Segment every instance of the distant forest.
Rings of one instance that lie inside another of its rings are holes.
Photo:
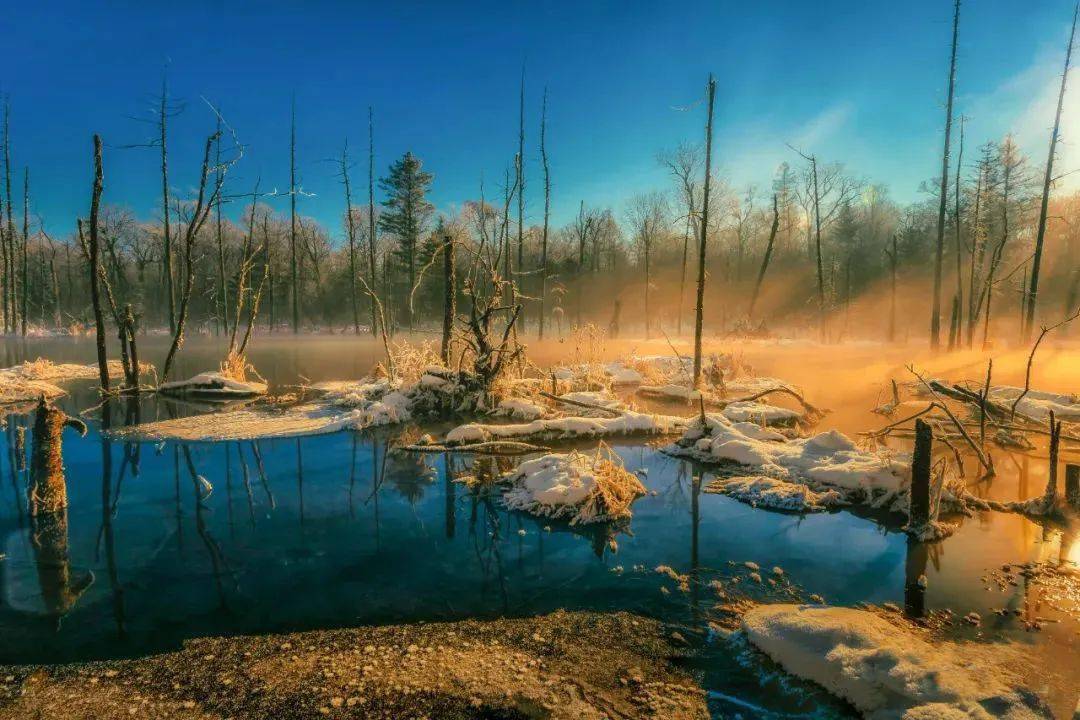
[[[103,151],[100,207],[90,208],[92,178],[86,178],[87,209],[73,208],[82,229],[66,237],[51,237],[35,213],[32,168],[21,168],[11,151],[10,102],[4,108],[2,195],[0,199],[2,318],[6,333],[84,332],[93,325],[88,247],[91,217],[96,217],[97,250],[114,323],[129,305],[139,332],[173,328],[185,302],[189,328],[223,334],[243,315],[261,332],[321,331],[375,333],[372,295],[382,298],[389,331],[436,329],[443,316],[443,245],[449,237],[460,258],[481,254],[515,283],[522,310],[520,333],[559,337],[575,325],[592,322],[609,331],[655,337],[686,334],[693,329],[699,242],[705,240],[704,332],[760,334],[781,329],[814,335],[821,320],[825,338],[922,339],[931,323],[931,299],[936,296],[942,344],[969,348],[993,341],[995,334],[1031,333],[1023,318],[1055,323],[1077,305],[1080,288],[1080,194],[1052,193],[1063,172],[1022,154],[1010,136],[986,141],[965,137],[965,118],[954,109],[951,69],[943,160],[939,174],[924,181],[919,201],[902,205],[891,199],[888,187],[808,148],[790,148],[791,160],[777,168],[771,186],[747,186],[723,174],[724,138],[714,137],[707,225],[702,233],[705,175],[705,133],[676,147],[655,149],[655,161],[668,171],[670,183],[609,208],[578,197],[576,218],[561,227],[550,226],[550,157],[558,154],[558,139],[547,134],[546,117],[520,118],[519,146],[508,149],[507,170],[496,182],[478,180],[475,196],[461,199],[453,212],[438,213],[427,197],[440,171],[424,163],[422,146],[394,160],[379,159],[376,113],[360,120],[368,142],[343,146],[338,161],[319,165],[340,180],[341,223],[328,228],[303,215],[304,196],[296,181],[295,112],[289,144],[294,167],[287,189],[268,195],[266,186],[239,187],[231,170],[245,159],[242,132],[213,109],[188,109],[208,116],[201,178],[175,176],[168,126],[177,107],[162,84],[152,147],[160,157],[160,206],[154,217],[137,217],[108,188],[109,151]],[[544,189],[543,205],[527,207],[524,186]],[[1058,130],[1055,122],[1048,158],[1054,158]]]

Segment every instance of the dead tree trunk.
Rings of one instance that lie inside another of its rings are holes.
[[[964,131],[965,119],[961,114],[957,166],[954,185],[954,230],[956,265],[956,291],[953,301],[948,347],[950,351],[960,348],[963,322],[963,286],[962,263],[962,229],[961,200],[962,166],[965,135]]]
[[[775,239],[778,231],[779,224],[778,201],[777,196],[774,192],[773,199],[773,221],[771,226],[770,233],[765,252],[752,295],[748,313],[748,315],[752,320],[756,304],[773,251]]]
[[[176,327],[163,367],[161,383],[167,382],[175,356],[184,340],[184,330],[194,283],[195,269],[194,247],[197,236],[209,214],[209,209],[219,198],[220,184],[216,184],[208,202],[206,198],[206,185],[209,172],[210,153],[217,136],[216,132],[207,139],[205,146],[196,204],[186,228],[183,246],[183,254],[185,269],[185,281],[180,300],[180,304]]]
[[[545,318],[545,309],[548,276],[547,255],[550,207],[550,175],[548,159],[546,151],[546,111],[547,89],[545,86],[542,108],[540,139],[540,147],[544,176],[544,212],[541,245],[540,270],[541,274],[541,289],[539,303],[538,332],[538,339],[542,341],[544,336]],[[480,213],[484,213],[484,209],[482,204]]]
[[[300,317],[300,300],[299,261],[297,253],[296,220],[296,199],[295,158],[295,95],[291,107],[290,144],[290,243],[292,314],[292,329],[294,334],[299,333]]]
[[[930,335],[931,349],[936,350],[940,347],[941,291],[945,225],[947,201],[950,144],[955,83],[958,28],[960,0],[955,0],[954,9],[952,44],[948,89],[942,162],[942,174],[940,182],[939,205],[934,272],[934,283]]]
[[[7,220],[7,232],[9,275],[9,289],[10,331],[14,332],[17,326],[19,304],[18,299],[18,281],[16,269],[16,261],[17,255],[15,229],[13,219],[13,209],[11,185],[10,152],[10,136],[9,127],[10,103],[5,100],[4,117],[4,152],[6,204],[8,209]]]
[[[706,149],[704,187],[698,256],[698,270],[695,321],[693,387],[699,387],[702,365],[702,345],[703,309],[709,204],[712,142],[713,113],[715,93],[715,81],[710,73],[708,81],[708,104],[706,134]]]
[[[887,249],[886,254],[889,259],[890,265],[890,310],[888,328],[888,342],[895,342],[896,336],[896,321],[897,299],[896,295],[897,287],[897,268],[898,260],[897,237],[895,232],[892,237],[892,247],[891,251]]]
[[[454,244],[449,234],[444,237],[443,250],[444,280],[444,311],[441,348],[441,359],[448,368],[450,364],[451,338],[453,325],[456,314],[456,274]]]
[[[912,464],[912,473],[910,493],[909,527],[916,529],[925,527],[930,522],[930,485],[932,446],[932,427],[921,419],[917,419],[915,425],[915,440]]]
[[[1027,300],[1026,316],[1023,322],[1022,337],[1025,342],[1029,340],[1034,321],[1042,255],[1047,221],[1049,195],[1053,178],[1053,169],[1067,79],[1070,65],[1078,13],[1080,13],[1080,1],[1075,8],[1062,76],[1045,172],[1037,233]]]
[[[1065,494],[1066,500],[1070,507],[1076,510],[1080,510],[1080,465],[1071,464],[1067,464],[1065,475]]]
[[[163,228],[163,267],[167,300],[168,324],[170,332],[175,332],[176,311],[175,306],[175,293],[172,260],[173,254],[171,240],[169,200],[168,166],[167,159],[167,128],[168,106],[167,81],[163,76],[159,112],[159,121],[161,156]]]
[[[98,235],[100,198],[103,190],[102,146],[101,137],[95,134],[93,138],[94,152],[94,175],[89,222],[89,230],[88,251],[91,301],[95,320],[96,348],[101,390],[109,392],[109,374],[107,360],[105,334],[105,325],[100,296],[100,248]],[[81,220],[79,225],[81,233]]]
[[[69,418],[64,412],[50,403],[42,395],[37,406],[32,441],[31,476],[29,497],[30,513],[32,517],[58,512],[67,507],[66,486],[62,453],[62,431],[67,426],[73,427],[84,436],[86,432],[86,425],[78,420]]]
[[[525,184],[524,159],[524,94],[525,68],[523,63],[521,76],[519,110],[519,143],[517,167],[517,186],[518,190],[517,205],[518,212],[517,223],[517,267],[519,272],[524,269],[523,242],[524,196]],[[513,280],[508,275],[507,280]]]
[[[222,226],[221,200],[220,195],[215,205],[215,231],[217,247],[219,284],[219,321],[218,325],[219,331],[223,333],[228,331],[228,324],[229,310],[225,268],[225,253]],[[221,144],[221,120],[220,115],[217,120],[217,132],[218,138],[215,145],[215,164],[218,184],[222,183]]]
[[[1050,433],[1049,438],[1049,456],[1048,479],[1044,496],[1044,503],[1047,508],[1053,508],[1057,493],[1057,479],[1060,441],[1062,429],[1062,423],[1056,420],[1054,413],[1051,409],[1049,416]]]
[[[20,319],[20,335],[25,338],[27,334],[27,325],[29,290],[28,259],[29,229],[29,167],[24,167],[24,205],[21,253],[21,283],[22,289]]]
[[[376,286],[376,229],[374,199],[374,156],[373,133],[373,108],[369,106],[369,191],[368,222],[369,226],[368,239],[369,269],[369,291],[374,294]],[[377,315],[376,303],[373,298],[370,305],[371,323],[371,330],[373,337],[376,333]]]
[[[357,283],[356,242],[354,220],[351,199],[351,190],[348,169],[347,140],[342,155],[341,163],[342,179],[345,191],[346,209],[346,225],[349,255],[350,293],[350,297],[354,330],[354,334],[360,335],[359,318],[359,304]]]

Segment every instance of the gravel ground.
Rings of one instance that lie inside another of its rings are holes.
[[[375,627],[251,637],[212,638],[189,641],[180,651],[140,659],[53,666],[0,666],[0,719],[197,718],[201,719],[290,718],[542,718],[584,720],[595,718],[708,718],[704,693],[688,674],[674,667],[669,660],[680,652],[658,621],[623,613],[559,612],[535,618]]]

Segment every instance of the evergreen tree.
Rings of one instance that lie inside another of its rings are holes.
[[[409,319],[410,329],[414,324],[413,313],[408,308],[408,296],[415,284],[420,261],[417,253],[419,237],[426,228],[435,207],[425,199],[434,175],[423,171],[421,160],[408,151],[404,156],[391,165],[388,176],[380,180],[380,186],[388,198],[382,203],[386,209],[379,217],[380,228],[396,237],[398,246],[394,251],[398,264],[406,271],[408,280],[407,287],[401,288]]]

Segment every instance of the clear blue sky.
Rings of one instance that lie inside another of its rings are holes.
[[[33,206],[53,232],[68,232],[89,201],[91,133],[100,132],[106,143],[106,202],[125,205],[144,218],[155,217],[160,189],[155,151],[119,148],[146,139],[151,128],[129,118],[149,115],[166,62],[173,95],[188,105],[172,127],[172,186],[189,192],[197,180],[199,148],[214,122],[200,95],[217,104],[249,150],[232,177],[232,190],[248,189],[259,175],[265,187],[287,188],[289,96],[296,92],[299,167],[306,192],[300,211],[337,228],[343,202],[330,158],[339,154],[346,135],[359,161],[353,177],[358,194],[366,194],[366,107],[375,106],[377,171],[409,149],[436,175],[432,198],[441,210],[475,196],[482,173],[490,196],[500,192],[502,173],[516,151],[519,73],[525,61],[529,222],[540,221],[543,202],[537,136],[542,87],[548,86],[554,223],[570,219],[580,201],[617,208],[628,195],[667,183],[655,160],[656,151],[703,135],[703,85],[710,70],[718,76],[716,155],[723,171],[735,184],[766,183],[780,159],[794,159],[783,143],[798,143],[889,187],[899,200],[915,199],[919,181],[937,174],[951,15],[950,0],[774,2],[681,1],[527,2],[107,2],[41,1],[10,3],[0,57],[0,89],[12,97],[13,164],[32,169]],[[980,142],[1014,129],[1039,157],[1050,118],[1039,112],[1056,83],[1072,10],[1070,0],[982,0],[962,6],[958,110],[972,116],[968,138]],[[1066,113],[1065,138],[1080,121]]]

